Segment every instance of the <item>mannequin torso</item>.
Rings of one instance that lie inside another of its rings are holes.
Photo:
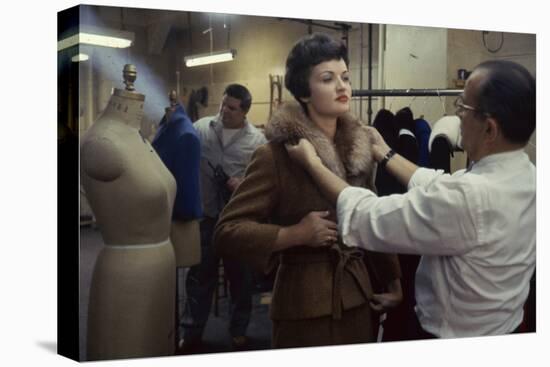
[[[106,245],[100,253],[95,265],[90,294],[87,356],[89,360],[167,355],[173,353],[173,338],[175,281],[173,275],[175,267],[174,251],[169,240],[172,208],[176,192],[175,180],[147,141],[143,139],[135,126],[139,126],[143,107],[143,95],[116,90],[103,114],[86,134],[81,145],[81,180]]]

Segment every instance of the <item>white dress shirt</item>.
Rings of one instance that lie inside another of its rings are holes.
[[[382,252],[422,254],[415,281],[418,318],[424,330],[442,338],[506,334],[518,327],[523,317],[523,305],[529,292],[529,282],[535,267],[536,221],[536,185],[535,168],[523,150],[485,156],[468,171],[462,170],[451,175],[420,167],[410,179],[407,193],[378,198],[372,191],[348,186],[338,197],[337,207],[340,233],[346,244]]]

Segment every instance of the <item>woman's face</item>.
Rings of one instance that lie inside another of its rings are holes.
[[[351,86],[349,72],[343,59],[338,60],[332,60],[323,62],[313,67],[309,80],[310,96],[302,100],[307,103],[309,115],[315,115],[337,117],[350,110]]]

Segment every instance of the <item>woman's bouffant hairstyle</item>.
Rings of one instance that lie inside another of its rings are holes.
[[[300,98],[309,97],[311,93],[309,87],[309,80],[312,68],[321,63],[327,61],[343,59],[346,65],[349,66],[349,61],[347,48],[343,42],[335,40],[326,34],[318,33],[313,33],[302,38],[294,45],[288,56],[286,61],[285,86],[300,104],[307,115],[307,109],[306,104],[300,100]]]

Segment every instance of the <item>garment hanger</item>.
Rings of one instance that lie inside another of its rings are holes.
[[[412,111],[412,105],[418,96],[416,94],[411,100],[408,106],[408,107],[413,113],[413,120],[414,118],[414,111]],[[411,92],[410,91],[410,89],[407,89],[407,93]]]
[[[443,112],[443,116],[444,116],[448,115],[446,113],[446,107],[444,102],[442,98],[441,97],[439,89],[436,89],[438,97],[442,105]]]
[[[424,113],[426,106],[429,96],[426,96],[424,100],[424,102],[422,106],[421,111],[422,112],[420,116],[420,119],[424,119]]]
[[[390,102],[389,106],[388,111],[392,112],[392,107],[393,99],[396,98],[391,95],[395,92],[392,89],[390,92]]]
[[[411,100],[408,106],[410,109],[415,100],[418,96],[416,94]],[[406,91],[409,92],[409,90]]]

